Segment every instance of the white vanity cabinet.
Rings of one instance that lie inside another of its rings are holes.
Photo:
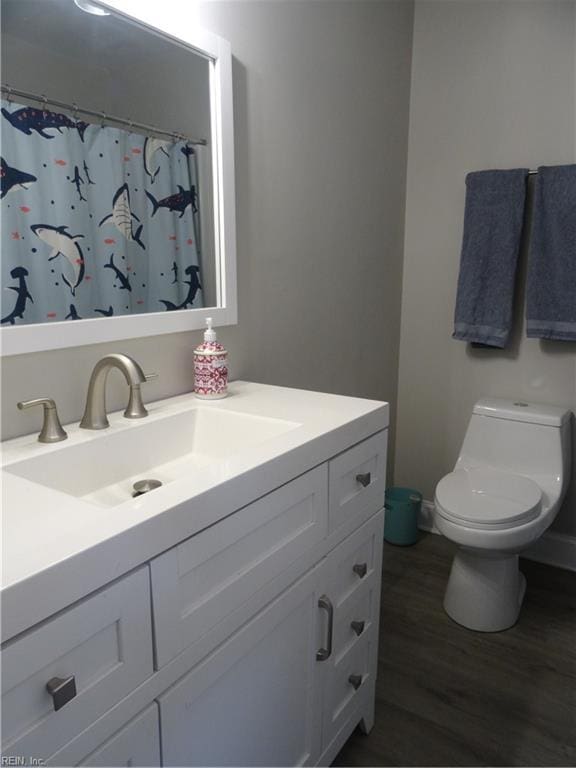
[[[164,764],[186,766],[217,765],[312,765],[334,755],[335,748],[361,719],[367,729],[371,728],[376,670],[383,531],[383,503],[387,433],[379,433],[240,511],[229,521],[224,521],[151,562],[158,665],[166,663],[244,601],[308,551],[332,539],[335,530],[353,531],[306,573],[159,698]]]
[[[379,513],[264,609],[193,670],[159,698],[164,763],[171,766],[284,765],[315,765],[324,753],[331,754],[339,735],[364,720],[367,728],[371,727],[378,632],[378,604],[382,556],[383,512]],[[356,633],[350,626],[356,621]]]
[[[137,567],[7,641],[2,648],[3,682],[3,756],[29,766],[34,758],[54,766],[97,765],[119,766],[329,765],[357,724],[369,730],[373,722],[383,538],[387,428],[366,431],[361,439],[333,438],[329,455],[291,475],[277,472],[272,489],[244,504],[222,510],[214,522],[140,562]],[[57,709],[45,683],[74,676],[77,693]]]

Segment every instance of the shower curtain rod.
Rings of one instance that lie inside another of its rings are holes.
[[[38,95],[12,87],[6,84],[1,84],[1,91],[8,94],[8,102],[14,96],[31,100],[70,111],[75,115],[80,114],[98,118],[103,122],[111,122],[125,126],[158,135],[169,136],[174,139],[184,141],[189,144],[207,146],[207,139],[198,139],[192,138],[178,132],[161,129],[155,126],[130,120],[120,117],[106,114],[105,112],[101,112],[79,107],[75,104],[70,104],[46,97],[45,95]]]

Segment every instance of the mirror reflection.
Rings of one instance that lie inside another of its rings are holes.
[[[86,319],[215,306],[216,300],[210,125],[209,59],[113,15],[97,16],[82,11],[72,0],[4,0],[2,7],[2,148],[1,183],[2,229],[2,325],[12,325]],[[33,32],[41,26],[45,33],[40,37]],[[149,55],[140,56],[144,46]]]

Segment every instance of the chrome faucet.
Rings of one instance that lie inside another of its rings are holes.
[[[106,428],[110,425],[107,416],[105,398],[107,376],[111,369],[115,368],[121,371],[126,379],[130,391],[128,404],[124,413],[125,418],[136,419],[146,417],[148,413],[142,401],[140,385],[148,380],[156,378],[157,374],[145,375],[137,362],[127,355],[123,354],[109,354],[97,362],[92,372],[89,384],[85,409],[83,417],[80,423],[80,428],[96,430]]]

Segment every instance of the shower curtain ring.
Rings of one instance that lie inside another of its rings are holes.
[[[72,107],[73,105],[73,115],[74,119],[77,119],[78,117],[78,113],[79,109],[77,103],[73,102]]]
[[[101,127],[104,128],[105,126],[104,124],[107,118],[107,117],[106,113],[102,111],[101,114]]]
[[[7,89],[8,97],[7,95],[7,100],[9,104],[12,103],[13,95],[13,90],[11,86],[7,86],[6,91]]]

